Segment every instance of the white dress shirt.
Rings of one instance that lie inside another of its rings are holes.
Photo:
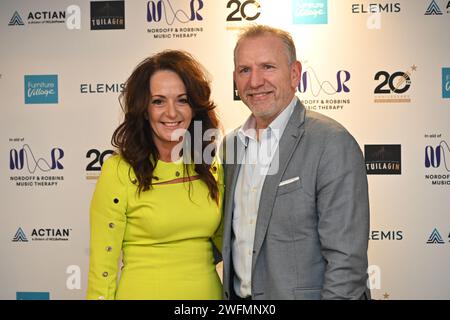
[[[240,169],[234,195],[234,207],[232,225],[234,236],[232,240],[232,258],[235,275],[233,282],[235,293],[239,296],[244,298],[251,295],[251,273],[254,239],[257,216],[262,188],[267,175],[276,174],[278,170],[279,159],[278,144],[296,104],[298,98],[294,97],[290,104],[276,117],[266,129],[260,131],[258,140],[256,134],[256,120],[252,114],[239,130],[237,135],[245,147],[244,157]]]

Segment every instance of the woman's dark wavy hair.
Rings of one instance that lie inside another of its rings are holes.
[[[154,141],[152,129],[146,116],[150,100],[150,78],[156,71],[167,70],[175,72],[182,80],[186,88],[189,104],[194,115],[188,130],[192,139],[202,139],[202,153],[213,141],[203,141],[203,137],[194,137],[194,121],[201,121],[203,132],[209,129],[218,129],[219,123],[215,110],[216,105],[210,98],[211,91],[210,82],[203,67],[188,52],[177,50],[166,50],[145,59],[136,67],[131,75],[126,81],[124,89],[119,98],[125,117],[123,123],[114,131],[111,142],[121,155],[133,168],[138,182],[138,193],[149,190],[152,185],[152,181],[157,179],[153,174],[156,164],[149,159],[159,159],[160,155]],[[207,186],[209,190],[210,197],[217,202],[219,195],[217,183],[210,170],[212,164],[208,163],[201,157],[202,164],[195,163],[195,171]],[[194,159],[194,150],[190,147],[191,159]],[[185,172],[190,173],[185,163]]]

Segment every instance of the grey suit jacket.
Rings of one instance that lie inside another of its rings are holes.
[[[315,112],[309,111],[298,101],[279,143],[279,171],[274,175],[268,175],[263,186],[257,219],[252,261],[252,299],[358,299],[371,298],[366,284],[368,262],[367,255],[369,232],[369,207],[366,171],[362,153],[356,141],[346,129],[334,120]],[[244,149],[236,130],[225,138],[224,145],[228,152],[223,159],[225,171],[224,232],[222,245],[224,297],[229,300],[233,295],[233,267],[231,251],[234,192],[240,167],[239,163]],[[293,182],[279,186],[279,183],[293,178]],[[230,156],[230,150],[234,150],[234,157]]]

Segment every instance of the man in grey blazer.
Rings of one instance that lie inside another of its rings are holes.
[[[295,94],[301,74],[301,64],[296,59],[295,45],[288,32],[266,26],[257,25],[247,28],[239,38],[234,51],[234,79],[241,99],[253,113],[244,124],[226,137],[224,144],[225,189],[223,246],[222,250],[224,295],[225,299],[370,299],[370,292],[366,286],[368,261],[367,256],[369,232],[369,211],[367,179],[363,157],[357,142],[343,126],[328,117],[305,109]]]

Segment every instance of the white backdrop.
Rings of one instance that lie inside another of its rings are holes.
[[[199,59],[211,74],[214,99],[218,105],[223,126],[228,131],[242,123],[249,114],[242,102],[233,100],[233,49],[238,29],[249,23],[265,23],[288,30],[293,35],[304,72],[298,95],[308,107],[338,120],[352,132],[365,154],[368,165],[386,166],[385,174],[369,174],[371,226],[369,271],[373,297],[377,299],[450,299],[450,147],[450,37],[450,0],[353,1],[347,0],[136,0],[102,2],[83,0],[3,0],[0,4],[0,90],[2,98],[0,168],[2,206],[0,230],[0,299],[84,299],[86,290],[89,247],[89,204],[101,163],[111,148],[110,137],[122,118],[118,98],[122,84],[142,59],[165,48],[185,49]]]

